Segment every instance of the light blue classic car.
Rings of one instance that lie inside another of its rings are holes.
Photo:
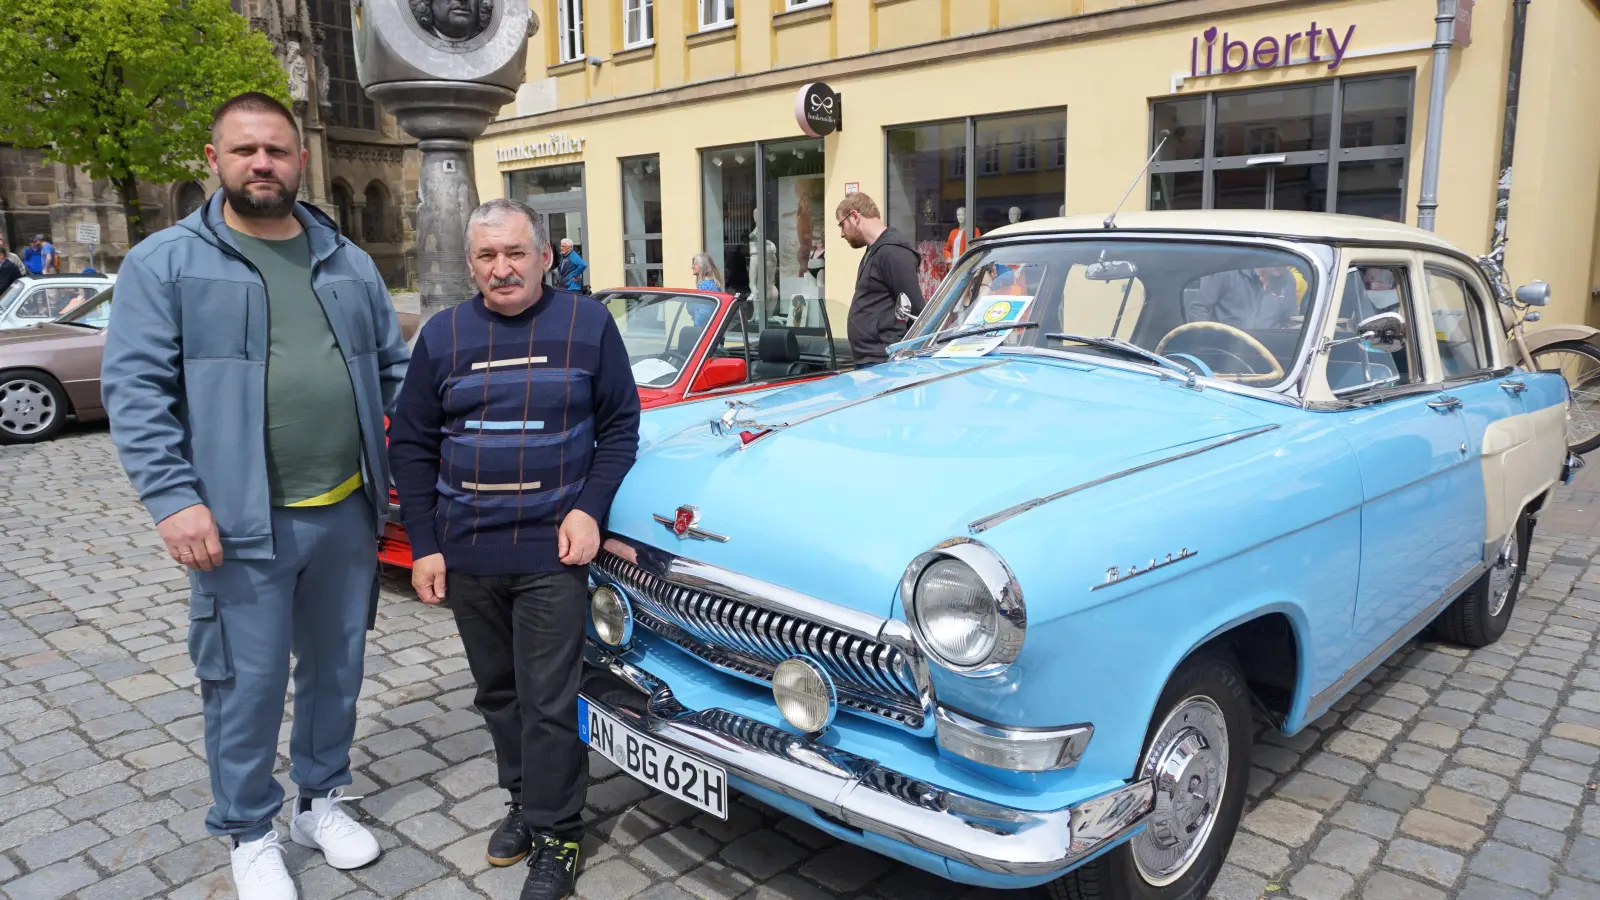
[[[590,641],[579,709],[581,737],[633,776],[713,815],[727,816],[731,789],[840,838],[959,882],[1005,888],[1046,884],[1063,899],[1203,897],[1229,848],[1245,802],[1254,709],[1292,735],[1421,630],[1473,647],[1498,640],[1511,616],[1534,522],[1552,486],[1567,474],[1564,380],[1514,366],[1499,305],[1506,294],[1470,258],[1428,232],[1374,220],[1300,213],[1130,213],[1109,228],[1099,219],[1056,219],[999,229],[973,244],[888,363],[783,390],[683,405],[645,414],[645,447],[613,506],[602,555],[593,563]]]

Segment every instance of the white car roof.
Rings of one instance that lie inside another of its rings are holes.
[[[1172,231],[1215,234],[1270,235],[1334,243],[1363,243],[1419,245],[1455,254],[1465,254],[1461,249],[1433,233],[1405,224],[1367,217],[1323,213],[1253,210],[1184,210],[1180,211],[1128,211],[1117,214],[1115,225],[1117,231]],[[1001,227],[985,233],[983,237],[1001,237],[1060,231],[1104,231],[1105,214],[1037,219]]]

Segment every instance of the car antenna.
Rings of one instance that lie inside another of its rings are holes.
[[[1145,174],[1171,134],[1170,130],[1162,128],[1159,132],[1160,141],[1128,189],[1111,214],[1107,216],[1103,224],[1105,229],[1115,229],[1115,219],[1138,182]]]

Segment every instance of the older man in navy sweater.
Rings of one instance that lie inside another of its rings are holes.
[[[510,199],[481,205],[468,220],[468,261],[480,294],[430,319],[420,331],[390,430],[390,457],[405,526],[414,548],[413,584],[424,603],[438,603],[448,595],[477,685],[476,706],[484,715],[497,752],[500,785],[510,793],[510,813],[489,839],[487,861],[503,867],[531,857],[521,900],[558,900],[571,892],[577,862],[587,775],[587,752],[578,739],[576,704],[587,610],[586,566],[599,551],[601,523],[637,452],[640,405],[625,346],[608,310],[592,299],[541,285],[553,255],[541,223],[529,207]]]

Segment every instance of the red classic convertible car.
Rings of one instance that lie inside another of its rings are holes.
[[[813,380],[851,366],[847,341],[833,337],[824,301],[795,298],[783,314],[757,315],[752,303],[725,293],[664,288],[621,288],[597,292],[594,296],[610,310],[627,347],[643,409],[742,392],[783,382]],[[411,546],[399,521],[398,498],[391,488],[389,522],[379,546],[380,561],[409,568],[412,560]]]

